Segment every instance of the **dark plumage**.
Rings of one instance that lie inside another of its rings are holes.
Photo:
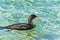
[[[33,24],[32,20],[36,18],[38,16],[34,15],[30,15],[28,19],[28,23],[19,23],[11,25],[5,27],[6,29],[10,29],[21,30],[29,30],[34,28],[35,26],[35,24]]]

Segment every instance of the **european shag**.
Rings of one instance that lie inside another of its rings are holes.
[[[14,30],[12,29],[19,30],[29,30],[34,28],[35,27],[37,26],[32,22],[34,18],[35,20],[35,18],[39,16],[34,15],[30,15],[28,18],[28,23],[18,23],[11,25],[6,26],[5,29],[9,29]]]

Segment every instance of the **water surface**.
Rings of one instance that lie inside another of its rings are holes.
[[[16,30],[8,31],[6,30],[8,29],[0,30],[0,40],[60,40],[60,0],[0,0],[0,27],[6,27],[4,26],[10,25],[16,23],[21,23],[29,21],[27,19],[29,15],[34,14],[38,16],[42,16],[41,20],[39,17],[39,19],[35,19],[33,22],[37,25],[36,26],[34,29],[30,30],[23,31],[19,30],[20,31]]]

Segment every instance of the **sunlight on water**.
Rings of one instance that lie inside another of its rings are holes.
[[[29,15],[34,14],[40,16],[42,16],[42,18],[36,19],[33,21],[36,25],[36,27],[34,29],[30,30],[25,30],[23,31],[19,30],[15,30],[7,31],[7,29],[6,29],[1,30],[0,28],[0,40],[60,40],[60,0],[0,0],[0,27],[4,27],[8,25],[10,25],[16,23],[20,23],[24,22],[24,23],[29,21],[27,20]]]

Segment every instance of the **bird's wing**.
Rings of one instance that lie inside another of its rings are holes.
[[[17,24],[9,25],[8,28],[11,29],[26,29],[26,23],[20,23],[22,24]]]
[[[17,25],[17,27],[21,29],[26,29],[26,24],[20,24],[22,25]],[[18,27],[18,26],[19,26],[20,27]]]

